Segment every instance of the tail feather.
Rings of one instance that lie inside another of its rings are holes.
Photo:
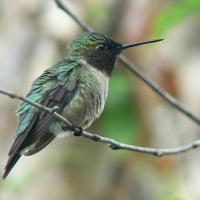
[[[29,156],[34,154],[40,151],[41,150],[52,141],[55,137],[55,135],[54,135],[49,132],[48,132],[41,137],[33,142],[27,141],[25,141],[31,144],[30,146],[29,144],[27,151],[24,151],[24,153],[22,149],[21,153],[17,153],[19,152],[20,145],[19,148],[16,150],[11,152],[11,154],[9,154],[9,158],[3,171],[3,173],[2,178],[5,179],[12,169],[21,156],[22,154],[26,156]],[[21,147],[23,144],[22,142]]]
[[[41,137],[33,143],[32,147],[31,144],[28,149],[28,151],[23,152],[23,155],[28,156],[32,155],[40,151],[50,143],[55,137],[55,135],[54,135],[49,132],[46,133],[46,134]]]
[[[3,172],[2,178],[5,179],[10,172],[11,170],[14,166],[21,156],[21,154],[15,154],[10,156],[4,169]]]

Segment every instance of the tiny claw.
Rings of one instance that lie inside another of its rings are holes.
[[[83,135],[83,129],[80,127],[76,127],[74,132],[74,136],[79,136]]]

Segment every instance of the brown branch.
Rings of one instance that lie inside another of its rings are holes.
[[[190,150],[195,148],[200,147],[200,140],[193,141],[192,143],[180,147],[165,149],[161,149],[144,147],[131,145],[121,143],[113,139],[101,136],[97,134],[93,134],[85,131],[84,130],[81,136],[94,141],[107,144],[113,150],[126,150],[150,154],[161,157],[162,156],[174,154],[179,154]],[[38,103],[32,101],[27,98],[21,96],[17,94],[0,89],[0,93],[15,99],[21,100],[39,109],[47,112],[52,114],[56,118],[64,123],[68,126],[75,132],[78,130],[72,125],[72,124],[69,120],[64,117],[56,112],[57,108],[49,108],[42,105]]]
[[[119,61],[127,67],[130,72],[134,74],[141,80],[161,97],[172,106],[180,112],[198,125],[200,125],[200,118],[196,116],[191,112],[187,109],[179,102],[173,97],[168,93],[163,90],[160,86],[150,79],[139,69],[130,62],[125,56],[121,55],[119,58]],[[69,10],[66,5],[65,6],[61,0],[55,0],[56,3],[59,8],[61,9],[73,19],[83,30],[87,32],[91,32],[94,31],[91,27]]]

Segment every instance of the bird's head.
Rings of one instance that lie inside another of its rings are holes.
[[[153,40],[136,43],[122,44],[119,43],[101,33],[91,32],[93,33],[87,33],[75,40],[71,43],[72,53],[73,55],[77,55],[82,59],[92,66],[102,71],[108,75],[110,77],[115,67],[115,63],[118,56],[123,50],[132,47],[142,45],[147,43],[151,43],[160,41],[162,40]]]

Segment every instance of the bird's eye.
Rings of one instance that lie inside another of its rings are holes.
[[[100,45],[99,43],[96,47],[97,50],[105,50],[106,49],[106,45],[102,43]]]

